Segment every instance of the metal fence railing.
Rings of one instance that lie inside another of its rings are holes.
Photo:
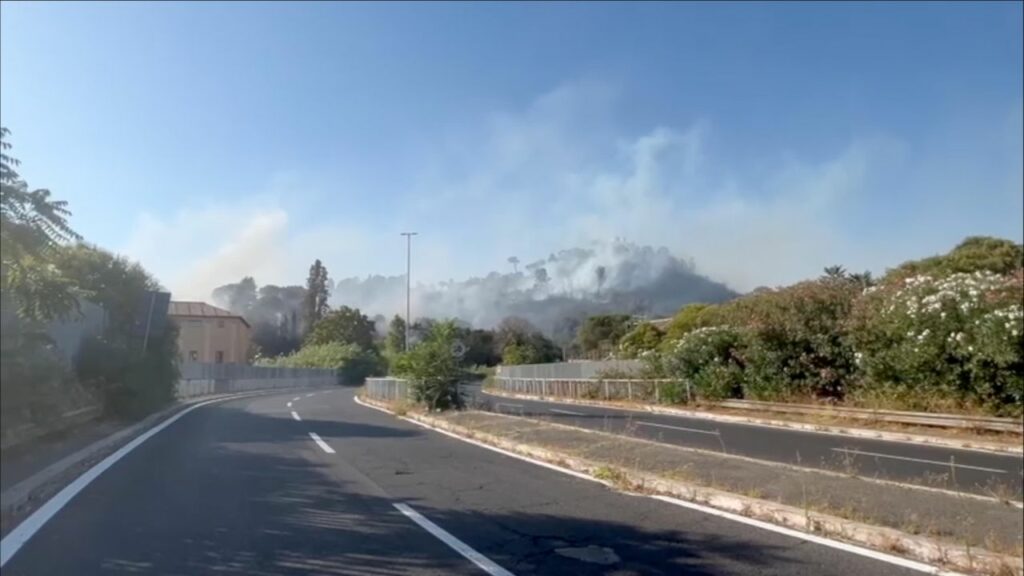
[[[501,376],[495,376],[493,387],[508,392],[540,396],[598,400],[622,400],[659,403],[666,399],[666,386],[679,386],[675,381],[666,379],[610,379],[588,378],[516,378]]]
[[[409,383],[407,380],[395,378],[367,378],[364,386],[363,393],[366,397],[378,400],[388,401],[409,400]]]
[[[515,365],[502,365],[497,367],[496,375],[500,377],[519,378],[576,379],[585,379],[598,378],[605,374],[617,373],[622,374],[639,374],[643,367],[641,362],[634,360],[606,360],[604,361],[581,361],[541,364]]]

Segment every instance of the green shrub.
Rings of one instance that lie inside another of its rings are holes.
[[[958,273],[942,278],[924,275],[899,278],[866,291],[851,315],[850,335],[864,379],[857,393],[862,396],[884,396],[908,408],[928,409],[937,407],[951,408],[963,405],[984,409],[995,414],[1019,415],[1022,411],[1024,380],[1024,315],[1021,304],[1024,291],[1023,274],[1019,270],[1013,275],[1000,275],[990,272]]]
[[[458,385],[464,375],[461,359],[455,352],[458,335],[458,327],[451,321],[444,321],[432,325],[423,339],[408,352],[399,355],[393,366],[393,372],[397,375],[407,378],[412,382],[411,389],[413,401],[426,405],[429,410],[441,410],[461,407],[461,400]]]
[[[681,337],[685,334],[697,328],[708,326],[707,322],[709,319],[705,312],[714,307],[714,305],[701,303],[693,303],[685,306],[680,309],[673,318],[666,330],[666,337],[670,339],[675,340]]]
[[[619,344],[619,355],[624,358],[638,358],[642,353],[650,351],[656,350],[664,337],[664,333],[652,324],[644,322],[640,324],[622,338]]]
[[[745,338],[742,330],[726,326],[697,328],[688,333],[674,343],[671,349],[665,352],[664,365],[667,376],[681,383],[690,383],[695,391],[701,398],[711,400],[742,397],[745,362],[744,358]],[[666,386],[662,393],[672,393]]]
[[[341,381],[346,384],[355,384],[363,382],[367,377],[384,375],[387,371],[387,360],[373,349],[367,350],[355,344],[335,342],[320,344],[307,344],[292,354],[274,359],[260,362],[264,365],[301,368],[317,368],[337,370]]]

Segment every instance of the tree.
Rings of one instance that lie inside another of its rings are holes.
[[[424,403],[429,410],[440,410],[459,407],[461,403],[458,385],[463,375],[462,360],[453,353],[458,335],[458,327],[451,321],[443,321],[433,325],[423,340],[408,352],[399,356],[395,363],[395,373],[412,380],[411,390],[414,401]]]
[[[217,288],[212,292],[212,296],[215,302],[225,307],[232,312],[247,317],[256,305],[258,300],[256,284],[252,276],[246,276],[238,284],[228,284]]]
[[[508,344],[513,342],[521,344],[526,343],[531,334],[538,331],[530,322],[523,318],[514,316],[509,316],[502,320],[497,327],[495,331],[495,343],[498,349],[503,350]]]
[[[387,339],[387,349],[394,353],[399,353],[405,351],[406,333],[406,322],[402,317],[396,314],[391,321],[389,325],[389,329]]]
[[[607,314],[588,317],[578,334],[578,339],[582,349],[586,353],[607,353],[614,349],[619,341],[633,326],[633,320],[631,316],[622,314]]]
[[[535,288],[539,289],[545,287],[549,283],[550,279],[546,268],[542,267],[536,267],[533,272],[534,274]]]
[[[65,201],[51,199],[49,190],[41,189],[30,190],[14,168],[20,163],[6,153],[12,146],[5,138],[10,134],[6,128],[0,126],[0,243],[3,247],[0,259],[0,290],[13,296],[23,316],[35,319],[46,319],[63,315],[77,306],[73,287],[52,263],[53,252],[63,244],[82,238],[66,223],[71,214]]]
[[[495,347],[495,336],[492,331],[480,329],[463,330],[459,337],[465,347],[463,358],[464,363],[468,365],[485,366],[494,366],[501,362],[501,357]]]
[[[328,286],[329,285],[328,272],[319,259],[316,259],[310,269],[307,281],[305,298],[303,304],[304,319],[307,326],[312,327],[325,316],[329,309],[328,300],[330,293]]]
[[[607,275],[607,271],[605,266],[598,266],[595,270],[595,277],[597,284],[597,290],[598,294],[599,294],[606,280]]]
[[[335,342],[354,344],[365,350],[375,350],[374,341],[375,327],[373,321],[356,309],[344,305],[329,313],[313,326],[306,339],[306,345],[325,344]]]
[[[827,280],[844,280],[847,276],[847,271],[842,265],[834,265],[824,268],[824,274],[822,279]]]
[[[518,265],[520,261],[517,257],[513,256],[509,257],[507,261],[511,264],[512,264],[514,269],[514,273],[518,273]]]

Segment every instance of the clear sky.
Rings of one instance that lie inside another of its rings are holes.
[[[0,113],[27,181],[71,202],[73,224],[88,240],[138,259],[178,296],[206,297],[210,287],[250,274],[260,282],[302,283],[311,259],[321,257],[334,277],[404,271],[403,229],[417,230],[414,276],[429,282],[503,269],[512,254],[526,262],[560,249],[617,237],[668,247],[709,274],[740,289],[799,280],[832,263],[879,271],[900,261],[946,250],[970,233],[1021,239],[1024,234],[1022,3],[805,3],[485,4],[242,3],[3,3],[0,12]]]

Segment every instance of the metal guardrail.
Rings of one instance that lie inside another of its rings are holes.
[[[722,407],[755,411],[835,417],[944,428],[969,429],[1024,434],[1024,424],[1020,419],[979,416],[822,406],[742,400],[726,400],[716,404]],[[509,392],[539,396],[597,400],[621,400],[659,403],[664,399],[663,386],[677,383],[673,380],[633,380],[586,378],[565,379],[547,378],[511,378],[496,376],[493,383],[496,388]]]
[[[868,409],[843,407],[819,406],[744,400],[728,400],[717,403],[722,407],[770,412],[826,416],[870,420],[913,425],[950,428],[971,429],[1014,433],[1019,434],[1024,433],[1024,424],[1020,419],[950,414]]]
[[[363,389],[363,393],[369,398],[386,401],[409,400],[409,383],[407,380],[395,378],[367,378]]]

